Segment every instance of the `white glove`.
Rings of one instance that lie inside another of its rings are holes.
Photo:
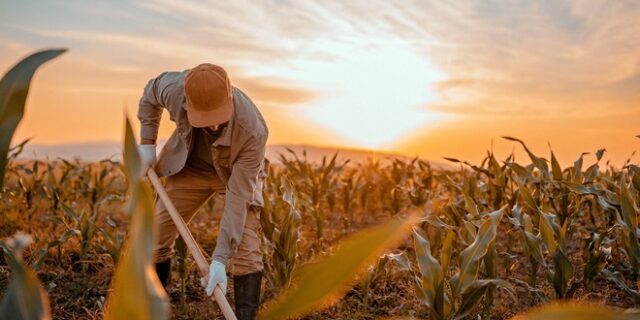
[[[142,164],[145,169],[145,173],[146,172],[146,168],[153,166],[156,162],[156,144],[142,144],[138,145],[138,151],[140,155]]]
[[[211,263],[209,270],[209,278],[208,283],[206,289],[207,296],[211,296],[216,286],[216,285],[220,285],[223,292],[226,293],[227,287],[227,278],[225,265],[215,260],[214,259]]]

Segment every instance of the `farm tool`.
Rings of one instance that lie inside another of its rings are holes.
[[[156,192],[167,208],[172,220],[176,226],[189,251],[190,251],[195,261],[202,276],[207,280],[209,270],[207,260],[200,247],[196,242],[189,230],[185,222],[171,201],[158,176],[153,168],[149,168],[147,175]],[[218,304],[226,320],[235,320],[237,319],[225,297],[225,294],[219,286],[216,286],[212,299]]]

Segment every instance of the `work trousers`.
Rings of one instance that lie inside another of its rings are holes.
[[[197,171],[186,166],[177,174],[167,177],[165,187],[169,197],[183,219],[188,223],[203,204],[216,193],[225,194],[226,187],[215,173]],[[236,252],[229,262],[231,273],[236,276],[248,274],[263,270],[262,253],[260,247],[260,241],[261,229],[259,219],[259,209],[248,207],[246,219],[241,241]],[[164,203],[156,196],[155,211],[155,222],[157,238],[154,256],[155,262],[162,262],[171,258],[174,253],[174,243],[178,236],[178,232]],[[233,214],[232,211],[225,214]]]

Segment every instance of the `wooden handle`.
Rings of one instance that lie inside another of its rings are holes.
[[[177,228],[179,233],[183,239],[197,264],[201,274],[206,279],[208,279],[209,264],[202,251],[190,232],[186,224],[171,201],[160,180],[153,168],[149,168],[147,172],[147,176],[155,189],[159,197],[164,204]],[[214,290],[214,296],[211,298],[216,301],[220,308],[226,320],[235,320],[237,319],[225,297],[225,294],[218,284]]]

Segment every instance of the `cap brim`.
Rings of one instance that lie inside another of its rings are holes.
[[[199,111],[191,107],[187,101],[187,115],[189,122],[191,126],[199,128],[212,126],[221,124],[229,121],[233,112],[233,104],[231,100],[229,102],[210,111]]]

